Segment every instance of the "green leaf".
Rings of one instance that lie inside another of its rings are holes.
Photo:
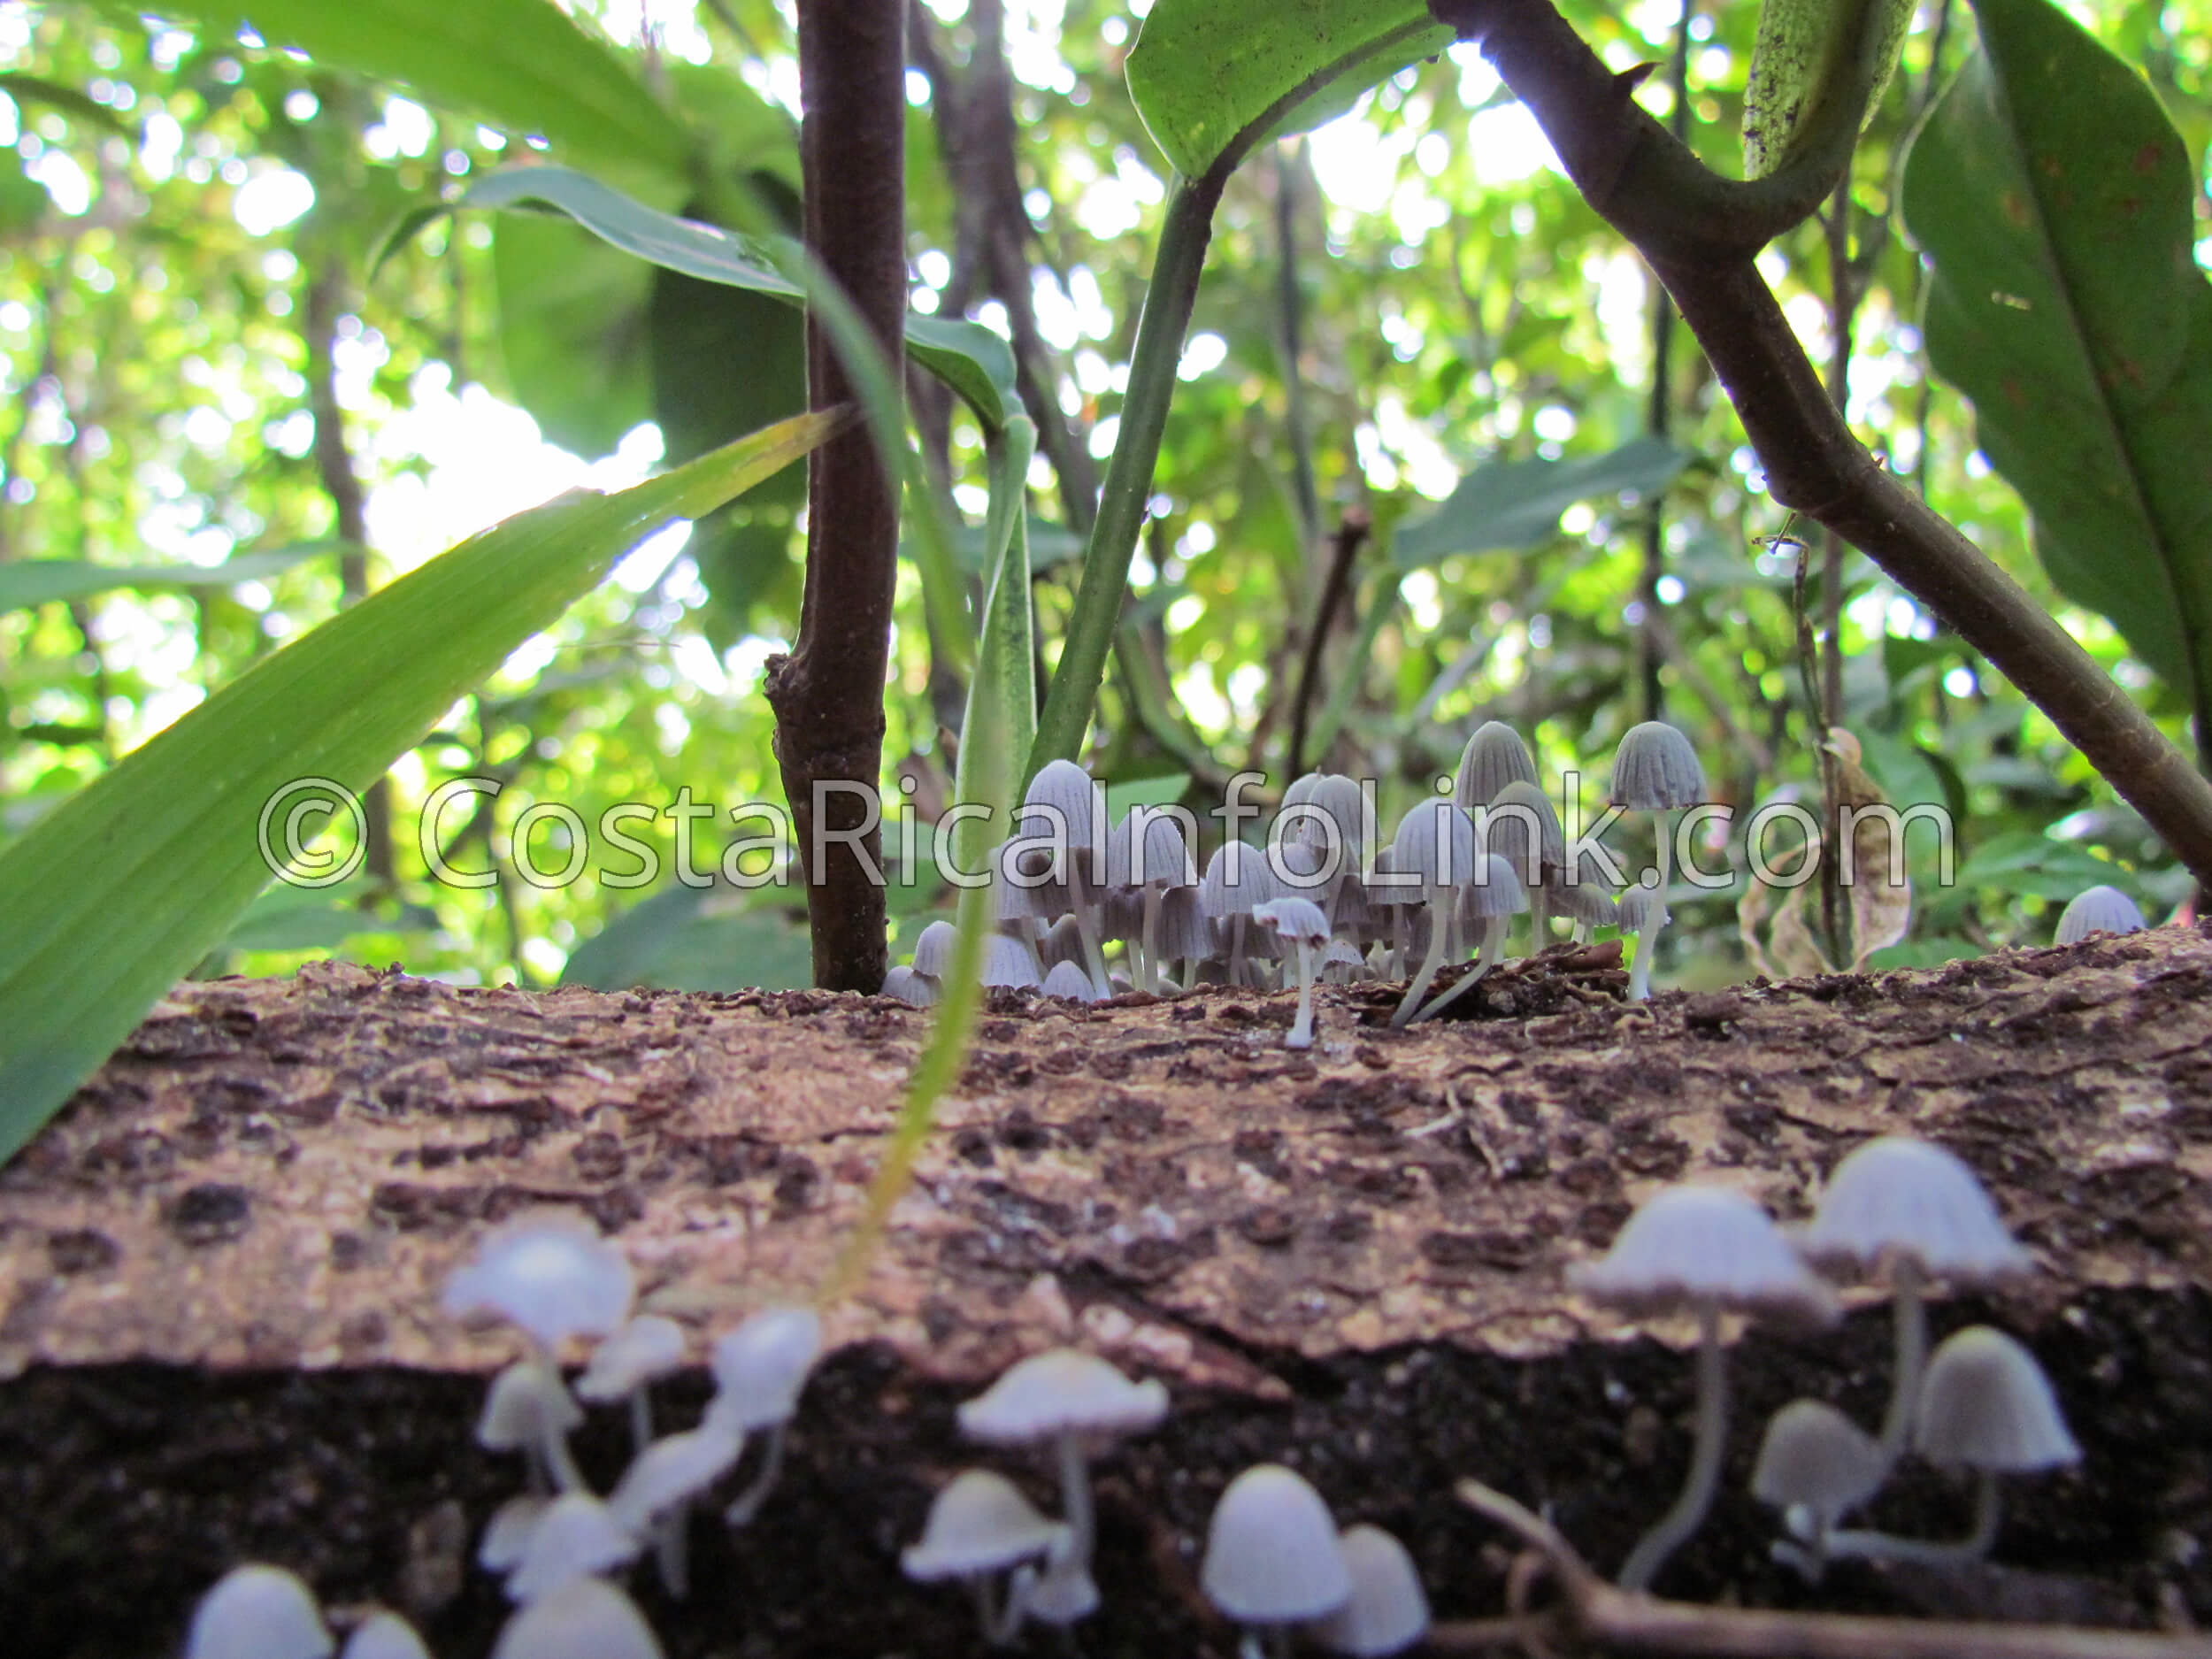
[[[2143,79],[2045,0],[1978,0],[1982,49],[1944,94],[1915,138],[1904,172],[1901,203],[1910,234],[1932,265],[1924,323],[1934,369],[1973,400],[1980,448],[2030,508],[2037,553],[2062,593],[2112,619],[2136,655],[2191,698],[2201,721],[2212,716],[2212,293],[2193,259],[2192,170],[2186,149]]]
[[[991,818],[963,821],[955,829],[955,857],[961,869],[979,869],[986,849],[1005,837],[1035,733],[1036,705],[1025,499],[1027,471],[1036,443],[1035,427],[1025,417],[1017,416],[988,441],[987,457],[991,492],[985,529],[985,550],[992,569],[958,752],[956,799],[990,807]]]
[[[700,517],[814,447],[839,426],[836,417],[811,415],[768,430],[616,496],[572,494],[510,520],[424,565],[255,666],[43,818],[0,856],[0,1161],[23,1143],[173,983],[216,943],[275,871],[265,850],[318,795],[332,803],[362,791],[467,690],[599,580],[623,553],[670,519]]]
[[[1871,117],[1896,64],[1916,0],[1763,0],[1746,88],[1743,134],[1747,176],[1757,179],[1776,170],[1823,101],[1856,96],[1861,65],[1845,58],[1859,37],[1863,14],[1875,8],[1877,67],[1864,100],[1867,120]]]
[[[336,553],[340,543],[305,544],[269,552],[242,555],[214,565],[109,565],[67,560],[27,560],[0,565],[0,613],[53,603],[67,603],[116,589],[174,587],[227,587],[278,574],[310,559]]]
[[[123,137],[132,136],[132,127],[111,108],[95,100],[83,90],[34,74],[12,72],[0,73],[0,91],[19,105],[41,104],[55,109],[65,116]]]
[[[1413,62],[1440,54],[1455,39],[1453,29],[1436,23],[1420,0],[1156,0],[1125,63],[1129,89],[1148,130],[1171,163],[1185,178],[1196,178],[1218,165],[1233,166],[1262,139],[1307,130],[1345,111],[1359,94]]]
[[[230,36],[249,27],[272,48],[302,50],[319,63],[406,84],[435,107],[466,111],[518,134],[539,135],[599,159],[644,162],[680,175],[691,146],[686,129],[643,86],[616,50],[574,23],[552,0],[157,0],[154,4],[130,8],[196,23]]]
[[[652,209],[596,179],[560,166],[518,165],[497,170],[475,185],[455,205],[465,208],[509,208],[538,202],[564,212],[608,243],[653,265],[706,281],[772,296],[795,306],[804,303],[802,283],[784,273],[800,256],[799,244],[786,238],[751,239]],[[905,333],[909,354],[969,403],[987,429],[995,429],[1019,408],[1011,349],[1002,338],[972,322],[909,313]]]
[[[772,909],[732,909],[729,889],[678,885],[635,904],[575,949],[562,975],[560,983],[610,990],[644,987],[700,992],[803,987],[811,983],[811,947],[808,933]]]
[[[1557,534],[1560,514],[1577,503],[1632,492],[1647,499],[1663,490],[1694,457],[1659,438],[1639,438],[1602,455],[1567,460],[1494,461],[1466,475],[1432,513],[1399,528],[1394,542],[1396,560],[1404,569],[1431,565],[1448,556],[1501,550],[1523,551],[1540,546]]]

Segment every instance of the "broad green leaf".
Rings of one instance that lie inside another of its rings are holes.
[[[1826,101],[1857,96],[1860,68],[1850,51],[1867,14],[1871,12],[1878,69],[1865,96],[1866,119],[1870,119],[1896,64],[1916,0],[1763,0],[1746,90],[1743,131],[1747,176],[1757,178],[1775,171],[1818,106]]]
[[[129,9],[188,21],[233,35],[248,27],[271,47],[298,49],[321,65],[406,84],[434,106],[467,111],[521,135],[538,135],[603,160],[644,162],[680,175],[691,146],[685,127],[651,95],[610,45],[587,32],[550,0],[159,0]]]
[[[1578,503],[1632,492],[1647,499],[1665,488],[1694,457],[1662,439],[1640,437],[1602,455],[1567,460],[1494,461],[1466,475],[1433,512],[1398,528],[1393,547],[1401,567],[1417,568],[1452,555],[1533,549],[1556,535],[1560,514]]]
[[[761,240],[741,237],[711,226],[654,210],[596,179],[564,167],[524,165],[498,170],[474,185],[455,205],[463,208],[507,208],[539,202],[564,212],[611,245],[656,266],[706,281],[772,296],[795,306],[803,303],[804,288],[786,271],[799,256],[799,246],[787,239]],[[969,403],[987,428],[995,429],[1019,409],[1011,349],[1002,338],[972,322],[909,313],[905,331],[909,354]]]
[[[50,603],[66,603],[120,588],[227,587],[281,573],[305,561],[337,552],[338,543],[301,545],[265,553],[244,554],[214,565],[109,565],[67,560],[27,560],[0,565],[0,613]]]
[[[811,984],[811,948],[808,932],[771,908],[732,908],[732,892],[720,887],[696,889],[679,884],[641,902],[577,948],[562,974],[561,983],[611,990],[645,987],[699,992],[795,988]]]
[[[1916,134],[1903,175],[1902,206],[1910,234],[1933,267],[1924,315],[1927,349],[1935,370],[1973,400],[1980,449],[2029,507],[2038,555],[2063,594],[2110,618],[2139,656],[2212,718],[2212,289],[2193,260],[2192,170],[2186,150],[2144,80],[2045,0],[1978,0],[1981,45]]]
[[[1260,140],[1307,130],[1342,112],[1358,95],[1412,62],[1443,52],[1455,37],[1452,28],[1437,24],[1420,0],[1156,0],[1125,63],[1129,89],[1149,134],[1180,174],[1194,179],[1225,163],[1233,166]]]
[[[835,417],[810,415],[765,431],[634,488],[610,496],[573,494],[503,523],[421,566],[257,665],[42,818],[0,858],[0,1161],[22,1144],[173,982],[216,943],[275,872],[270,854],[316,797],[334,803],[361,792],[465,693],[599,580],[624,552],[671,519],[698,517],[810,449],[838,426]]]

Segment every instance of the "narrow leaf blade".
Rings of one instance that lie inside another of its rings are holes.
[[[1393,546],[1400,566],[1413,569],[1453,555],[1533,549],[1555,536],[1561,512],[1579,503],[1632,491],[1647,500],[1671,484],[1694,457],[1659,438],[1640,438],[1601,455],[1566,460],[1493,461],[1465,475],[1443,503],[1425,517],[1398,528]]]

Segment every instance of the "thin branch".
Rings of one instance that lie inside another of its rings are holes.
[[[1319,680],[1322,657],[1337,613],[1349,590],[1351,572],[1359,550],[1370,534],[1372,521],[1366,510],[1355,506],[1345,510],[1333,541],[1332,561],[1307,640],[1293,703],[1290,739],[1286,760],[1286,777],[1294,779],[1302,774],[1310,706]]]
[[[2212,785],[2049,614],[1966,538],[1887,473],[1848,430],[1747,251],[1728,252],[1724,243],[1651,233],[1649,213],[1619,210],[1620,157],[1647,149],[1657,125],[1623,95],[1594,96],[1592,85],[1610,86],[1611,74],[1547,0],[1430,0],[1432,12],[1480,48],[1540,121],[1578,186],[1646,255],[1706,351],[1764,466],[1773,499],[1837,530],[2004,672],[2136,809],[2201,883],[2212,883]]]
[[[1640,641],[1644,719],[1658,720],[1663,717],[1663,690],[1660,672],[1663,655],[1656,631],[1661,626],[1658,588],[1664,572],[1665,493],[1662,491],[1652,502],[1645,529],[1640,597],[1644,621]],[[1647,435],[1663,440],[1670,436],[1672,412],[1671,357],[1676,319],[1672,303],[1663,287],[1655,281],[1652,309],[1652,379],[1647,423]],[[1682,0],[1676,27],[1669,83],[1672,96],[1668,130],[1678,141],[1687,134],[1690,27],[1695,10],[1694,0]]]

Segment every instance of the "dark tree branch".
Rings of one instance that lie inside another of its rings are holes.
[[[810,459],[808,548],[798,638],[792,654],[770,660],[764,687],[777,721],[777,756],[806,875],[815,983],[826,988],[875,992],[887,968],[887,898],[872,866],[880,867],[880,826],[847,841],[863,825],[879,783],[886,726],[883,705],[895,581],[899,500],[871,432],[862,426],[826,442]],[[899,361],[906,296],[904,241],[904,14],[901,0],[800,0],[798,20],[806,242],[858,308],[890,361]],[[856,400],[856,392],[817,319],[807,324],[810,408],[822,411]]]
[[[1623,179],[1642,175],[1628,165],[1673,142],[1613,83],[1611,73],[1546,0],[1429,0],[1434,15],[1480,46],[1510,88],[1531,108],[1583,194],[1646,255],[1706,351],[1764,466],[1773,498],[1832,528],[1862,550],[2003,672],[2140,813],[2201,883],[2212,883],[2212,786],[2056,621],[1966,538],[1887,473],[1850,432],[1754,263],[1748,233],[1763,222],[1747,214],[1743,236],[1710,235],[1695,212],[1690,234],[1654,222],[1671,211],[1663,184],[1651,199],[1624,203]]]
[[[1349,588],[1351,573],[1358,551],[1369,535],[1372,521],[1363,507],[1346,508],[1333,541],[1332,560],[1306,643],[1294,698],[1289,743],[1286,757],[1286,777],[1294,780],[1302,774],[1311,703],[1320,680],[1321,662],[1335,617]]]

